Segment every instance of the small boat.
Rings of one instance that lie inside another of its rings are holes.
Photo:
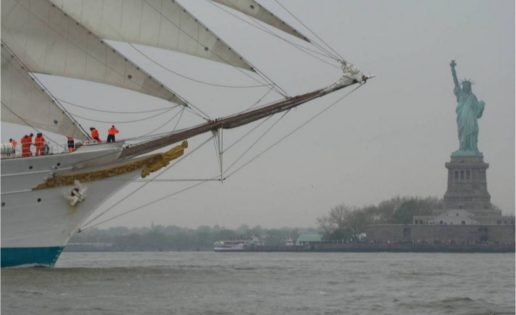
[[[214,251],[217,252],[243,251],[250,249],[256,248],[258,246],[263,245],[260,241],[256,239],[251,239],[253,240],[232,240],[218,241],[214,243]]]

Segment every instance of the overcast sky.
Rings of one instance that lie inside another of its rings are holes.
[[[449,64],[451,59],[456,59],[459,79],[470,78],[477,98],[486,102],[484,114],[480,121],[479,148],[489,166],[487,173],[488,187],[493,202],[506,213],[515,213],[515,135],[515,67],[514,0],[401,1],[281,0],[288,9],[350,62],[376,77],[337,105],[233,175],[223,183],[209,182],[100,226],[171,224],[184,226],[215,225],[234,227],[244,224],[268,227],[293,226],[314,226],[317,218],[341,203],[357,206],[374,204],[395,196],[442,197],[446,190],[447,172],[444,166],[458,146],[453,86]],[[206,2],[181,0],[183,4],[210,28],[290,94],[294,95],[332,84],[340,75],[340,70],[301,52],[294,47],[244,23]],[[257,83],[231,67],[158,49],[138,47],[147,57],[124,44],[112,43],[122,52],[173,89],[214,118],[247,108],[267,92],[267,88],[224,88],[209,86],[178,77],[165,68],[202,80],[226,85],[252,85]],[[84,106],[124,111],[144,110],[170,106],[165,101],[115,88],[77,81],[42,77],[43,82],[60,98]],[[292,111],[244,156],[239,165],[247,161],[346,93],[341,91]],[[209,143],[162,175],[159,179],[194,179],[209,178],[218,175],[218,161],[213,144]],[[69,111],[79,116],[115,122],[121,131],[120,138],[135,137],[151,131],[172,117],[173,111],[139,123],[121,123],[150,115],[103,115],[64,104]],[[161,182],[151,183],[109,212],[106,217],[122,212],[179,190],[196,182]],[[275,116],[250,136],[229,149],[224,158],[224,166],[228,167],[270,126],[279,118]],[[312,35],[273,1],[261,0],[262,4],[313,39]],[[2,124],[2,142],[12,136],[20,138],[25,129]],[[226,147],[244,135],[249,128],[225,132],[224,143]],[[76,117],[86,128],[93,125],[104,133],[110,124]],[[118,200],[142,183],[130,185],[98,210]],[[211,135],[203,135],[190,140],[190,152]],[[186,117],[179,126],[195,123],[193,119]],[[280,95],[271,93],[263,100],[271,101]],[[169,123],[160,132],[173,128],[175,124]],[[299,40],[282,35],[298,45]]]

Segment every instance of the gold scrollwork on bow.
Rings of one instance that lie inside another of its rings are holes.
[[[98,170],[88,172],[65,175],[59,175],[49,178],[44,182],[33,188],[35,190],[57,187],[62,186],[73,185],[75,180],[82,182],[89,182],[116,176],[137,170],[141,168],[141,177],[143,178],[156,171],[168,165],[172,160],[176,159],[184,154],[184,150],[188,147],[187,141],[183,141],[180,145],[174,147],[163,153],[151,155],[145,158]]]

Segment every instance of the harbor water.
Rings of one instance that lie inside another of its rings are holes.
[[[3,315],[18,314],[81,314],[297,314],[486,314],[514,314],[515,297],[514,276],[514,254],[343,253],[224,253],[202,252],[114,252],[90,253],[64,252],[54,269],[41,267],[2,269],[1,311]]]

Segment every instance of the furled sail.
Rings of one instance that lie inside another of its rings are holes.
[[[184,101],[158,81],[142,70],[105,43],[97,36],[89,31],[61,10],[46,0],[2,0],[2,39],[9,47],[23,62],[33,72],[58,75],[99,82],[132,90],[157,97],[180,104],[185,105]]]
[[[72,136],[77,139],[86,139],[86,135],[74,121],[66,115],[46,93],[34,80],[29,74],[27,70],[7,48],[2,43],[1,56],[1,117],[3,121],[30,126],[36,129],[41,129],[67,136]]]
[[[96,34],[101,38],[153,46],[176,51],[251,70],[254,70],[244,59],[174,0],[50,0],[88,29]]]
[[[308,42],[310,40],[298,31],[294,28],[276,16],[271,12],[267,9],[254,0],[212,0],[212,1],[225,5],[261,21],[274,27],[282,31],[297,37]]]

